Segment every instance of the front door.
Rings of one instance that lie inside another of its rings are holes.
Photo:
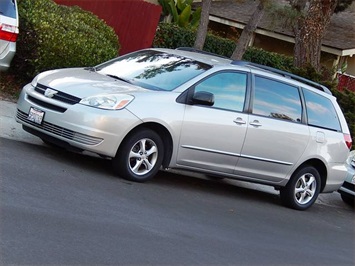
[[[200,91],[211,92],[214,96],[214,103],[212,106],[198,105],[186,105],[185,113],[182,128],[177,161],[177,164],[188,167],[201,169],[205,169],[232,174],[243,146],[248,120],[248,115],[243,113],[244,107],[247,84],[247,74],[238,72],[227,72],[223,71],[210,76],[192,88],[195,92]]]

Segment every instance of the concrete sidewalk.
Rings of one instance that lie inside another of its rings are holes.
[[[43,142],[39,138],[32,135],[28,133],[23,130],[21,125],[15,121],[16,111],[16,103],[8,101],[0,100],[0,137],[17,140],[34,144],[43,145]]]

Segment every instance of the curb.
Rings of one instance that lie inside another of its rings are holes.
[[[17,140],[38,145],[43,145],[43,142],[37,137],[33,136],[22,129],[22,126],[16,122],[15,118],[16,114],[16,103],[4,100],[0,100],[0,137],[4,138]]]

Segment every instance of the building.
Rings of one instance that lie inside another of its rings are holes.
[[[322,46],[321,63],[329,67],[333,67],[340,69],[346,67],[345,73],[355,90],[355,10],[354,5],[346,11],[336,14],[334,14],[324,36]],[[212,2],[210,10],[210,17],[209,28],[223,36],[229,38],[238,36],[255,10],[258,1],[241,1],[220,0]],[[291,28],[284,25],[276,18],[274,18],[266,12],[259,24],[257,29],[249,45],[269,51],[292,56],[295,41],[293,32]],[[286,3],[287,1],[280,1],[280,3]]]

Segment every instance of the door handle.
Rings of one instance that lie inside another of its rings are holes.
[[[232,121],[235,123],[241,125],[246,124],[246,120],[245,122],[241,117],[238,117]]]
[[[258,120],[254,120],[254,121],[249,124],[256,127],[258,127],[262,126],[262,125]]]

